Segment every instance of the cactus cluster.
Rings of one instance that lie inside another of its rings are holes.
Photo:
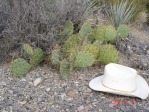
[[[43,51],[39,48],[38,48],[34,50],[33,49],[29,44],[25,44],[24,43],[23,48],[27,54],[28,54],[30,59],[30,63],[29,63],[25,60],[21,58],[16,59],[14,60],[10,63],[10,67],[9,67],[12,74],[12,75],[17,76],[22,76],[26,74],[32,67],[38,64],[42,61],[43,61]]]
[[[109,44],[110,45],[104,45],[100,50],[99,57],[98,57],[100,61],[106,64],[111,63],[117,63],[119,58],[118,52],[114,46]]]
[[[17,76],[23,76],[31,69],[31,65],[25,60],[21,58],[19,58],[14,60],[10,63],[10,64],[9,68],[12,75]]]
[[[114,62],[116,63],[118,59],[118,54],[115,48],[111,45],[103,45],[104,41],[108,41],[112,42],[116,39],[117,35],[117,33],[116,29],[112,26],[102,26],[94,28],[91,28],[91,24],[89,22],[85,22],[80,29],[80,31],[76,34],[70,33],[69,35],[69,31],[66,27],[63,31],[68,33],[66,34],[70,36],[60,45],[62,46],[57,49],[53,49],[53,50],[51,53],[51,60],[52,64],[56,65],[59,67],[60,73],[62,78],[65,79],[73,69],[74,68],[78,67],[82,68],[83,67],[87,67],[91,66],[96,62],[100,61],[105,63],[106,64],[110,62]],[[72,25],[73,24],[69,21],[66,26],[71,26],[70,31],[73,28]],[[122,36],[121,31],[121,27],[119,31]],[[122,28],[126,31],[124,27],[122,27]],[[102,45],[103,47],[101,48]]]

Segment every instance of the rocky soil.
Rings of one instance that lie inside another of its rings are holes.
[[[149,98],[142,100],[138,98],[120,96],[107,93],[99,92],[94,91],[90,89],[88,85],[91,79],[92,79],[103,74],[104,67],[103,65],[99,66],[92,67],[85,69],[78,69],[73,71],[73,72],[67,80],[61,80],[59,73],[55,70],[47,66],[40,66],[28,73],[26,77],[17,78],[10,75],[7,64],[5,64],[0,66],[0,112],[149,112]],[[142,38],[134,38],[132,33],[127,39],[117,43],[117,48],[119,49],[121,58],[119,63],[125,65],[135,68],[141,76],[145,78],[149,84],[149,40],[143,41],[142,42]],[[117,105],[112,104],[112,100],[119,100],[122,102]],[[128,100],[127,104],[124,103],[123,100]],[[130,101],[134,100],[134,104]]]

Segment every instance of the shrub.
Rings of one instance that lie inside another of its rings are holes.
[[[3,32],[0,31],[0,39],[2,34],[4,38],[0,40],[0,51],[4,56],[7,54],[15,50],[19,53],[18,54],[22,51],[20,50],[21,46],[20,43],[30,43],[31,46],[32,44],[35,48],[37,47],[42,49],[45,51],[52,48],[53,44],[60,42],[59,41],[60,37],[59,33],[63,30],[65,22],[68,20],[72,20],[76,27],[77,26],[89,16],[91,15],[94,10],[94,4],[88,0],[28,0],[10,0],[4,1],[6,0],[1,0],[0,14],[0,22],[4,23],[5,22],[6,26]],[[1,13],[1,12],[8,16],[6,17],[8,18],[1,18],[1,16],[4,17]],[[72,33],[70,30],[70,34]]]
[[[110,8],[107,12],[107,14],[112,24],[117,28],[119,27],[119,25],[128,23],[136,13],[137,5],[133,4],[134,3],[130,3],[126,0],[127,1],[124,1],[123,0],[119,2],[114,4],[110,4],[110,5],[109,9]]]
[[[13,74],[11,75],[18,76],[22,76],[26,74],[31,68],[31,65],[25,60],[21,58],[20,58],[13,60],[10,64],[9,68],[11,73]]]
[[[114,46],[109,44],[110,45],[105,45],[100,49],[99,56],[99,60],[104,63],[106,64],[111,63],[117,63],[119,58],[118,52]]]
[[[149,26],[149,1],[146,5],[147,13],[147,23]]]

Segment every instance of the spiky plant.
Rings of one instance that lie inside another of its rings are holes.
[[[65,59],[61,61],[60,66],[60,73],[62,78],[65,79],[68,77],[69,73],[69,64],[66,59]]]
[[[23,48],[25,52],[29,55],[32,55],[33,53],[33,48],[28,44],[23,44]]]
[[[94,32],[95,39],[102,42],[105,40],[105,36],[106,28],[105,26],[100,26],[96,28],[95,27],[93,34]]]
[[[146,5],[147,13],[146,11],[147,15],[147,24],[149,27],[149,0],[148,3]]]
[[[42,62],[44,58],[42,49],[38,48],[34,50],[33,49],[29,44],[23,44],[23,48],[29,56],[30,59],[30,63],[33,67],[34,66],[38,65],[41,61]]]
[[[38,48],[37,49],[36,48],[31,56],[30,54],[30,62],[32,66],[35,66],[42,62],[44,58],[42,49]]]
[[[112,24],[117,28],[119,27],[119,25],[128,23],[137,12],[136,9],[137,9],[137,5],[135,4],[132,3],[134,2],[128,2],[128,0],[124,1],[125,0],[121,0],[121,1],[114,4],[110,3],[109,10],[108,9],[107,14]]]
[[[9,68],[12,75],[17,76],[25,76],[23,75],[27,74],[27,72],[31,69],[31,65],[25,60],[21,58],[20,58],[13,60],[10,64]]]
[[[88,45],[84,45],[82,50],[84,51],[88,51],[89,53],[93,54],[94,58],[97,59],[99,51],[99,49],[98,45],[94,44],[86,44]]]
[[[72,21],[68,20],[70,21],[67,21],[65,25],[64,30],[62,33],[63,36],[66,37],[70,37],[72,34],[73,36],[74,28]]]
[[[87,67],[92,65],[95,61],[94,55],[90,53],[87,51],[77,51],[76,54],[74,64],[75,67]]]
[[[100,61],[106,64],[111,63],[117,63],[119,59],[119,57],[118,52],[114,46],[109,44],[110,45],[105,45],[101,48],[99,53],[99,57],[98,57]]]
[[[105,40],[108,41],[112,42],[116,40],[116,37],[117,33],[115,27],[111,25],[110,25],[106,27],[105,36]]]
[[[51,56],[51,60],[52,64],[56,65],[60,64],[60,50],[59,49],[55,49],[54,51],[53,49]]]
[[[123,38],[127,37],[129,33],[129,29],[127,25],[123,24],[119,26],[117,30],[117,37],[119,38]]]
[[[92,30],[91,25],[89,22],[85,22],[82,26],[79,32],[79,33],[81,37],[81,38],[85,38],[87,35],[88,37],[88,35],[91,31]]]
[[[80,40],[80,36],[77,34],[75,34],[73,35],[65,41],[65,42],[62,49],[63,52],[67,52],[67,50],[70,50],[68,49],[75,47],[73,46],[79,45],[81,41]]]

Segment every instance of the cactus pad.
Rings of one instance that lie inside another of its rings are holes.
[[[92,30],[91,25],[89,22],[85,22],[82,26],[79,32],[80,36],[82,37],[80,38],[85,38],[91,31]]]
[[[72,35],[74,31],[74,27],[72,21],[67,21],[65,25],[64,31],[62,32],[63,36],[71,36]]]
[[[28,44],[23,44],[23,48],[26,53],[28,53],[28,55],[32,55],[33,54],[33,50],[31,46]]]
[[[109,44],[110,45],[104,45],[100,50],[99,57],[98,57],[100,61],[106,64],[111,63],[117,63],[119,58],[118,52],[114,46]]]
[[[38,48],[36,49],[35,49],[33,53],[30,57],[30,61],[31,65],[35,66],[36,65],[43,61],[43,53],[42,49]]]
[[[69,64],[66,59],[65,59],[61,61],[60,66],[60,73],[62,78],[65,79],[68,77],[69,73]]]
[[[93,55],[87,51],[78,51],[76,54],[74,64],[75,67],[86,67],[90,66],[95,62],[94,55]]]
[[[128,36],[129,30],[128,26],[124,24],[123,24],[119,26],[117,30],[117,36],[121,38],[124,38]]]
[[[60,62],[60,50],[56,50],[58,49],[52,51],[52,53],[51,60],[54,65],[58,65]]]
[[[106,41],[108,41],[112,42],[116,40],[116,37],[117,33],[115,27],[114,27],[110,25],[106,27],[105,38]]]
[[[105,40],[105,36],[106,28],[105,26],[99,26],[101,27],[97,27],[94,31],[95,39],[99,41],[103,41],[102,42]]]
[[[26,74],[27,74],[27,72],[31,69],[31,65],[25,60],[21,58],[20,58],[13,60],[10,64],[9,68],[11,73],[13,74],[11,75],[18,76],[22,76]]]

